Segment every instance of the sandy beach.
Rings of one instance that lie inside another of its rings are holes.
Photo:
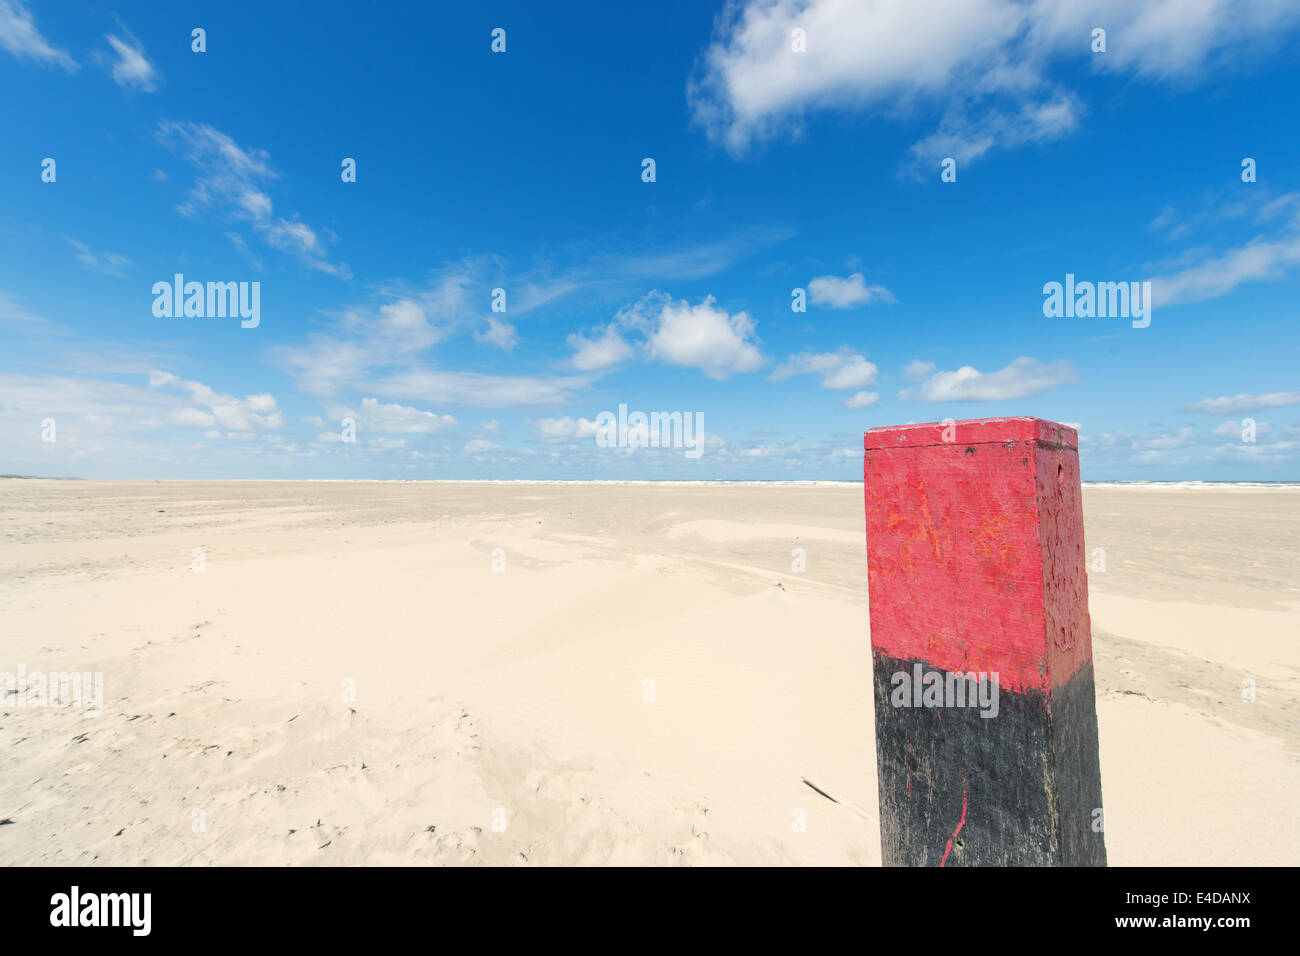
[[[280,482],[106,482],[0,480],[0,671],[102,673],[103,709],[28,705],[7,693],[0,709],[0,864],[880,864],[861,485]],[[1191,488],[1085,488],[1086,548],[1104,550],[1105,569],[1089,572],[1107,843],[1111,865],[1293,865],[1300,847],[1300,565],[1300,491]]]

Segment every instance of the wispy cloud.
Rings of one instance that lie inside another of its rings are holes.
[[[264,188],[280,176],[271,166],[269,154],[263,150],[242,148],[229,136],[207,124],[165,121],[159,124],[157,135],[159,141],[196,168],[199,175],[178,211],[192,219],[208,211],[235,222],[247,222],[270,247],[291,253],[310,269],[348,279],[352,273],[345,264],[331,262],[327,256],[324,236],[294,215],[289,218],[274,216],[272,200]]]
[[[1152,303],[1162,306],[1207,300],[1225,295],[1244,283],[1279,279],[1300,264],[1300,231],[1290,231],[1273,239],[1260,236],[1244,245],[1221,252],[1205,253],[1189,265],[1170,273],[1152,277]]]
[[[129,32],[123,29],[123,36],[108,34],[105,38],[111,47],[116,58],[111,65],[111,74],[117,84],[125,88],[145,92],[157,91],[161,76],[154,64],[148,59],[142,43]]]
[[[595,421],[584,418],[575,419],[567,416],[563,417],[544,418],[533,421],[532,425],[537,436],[541,441],[556,443],[593,438],[597,433],[597,425]]]
[[[332,398],[350,392],[396,400],[483,407],[555,404],[571,399],[574,390],[587,385],[588,378],[573,376],[514,376],[429,368],[432,359],[427,351],[450,335],[462,324],[472,298],[461,273],[449,272],[433,287],[393,301],[352,307],[334,316],[331,331],[312,335],[303,343],[276,347],[269,355],[306,394]]]
[[[601,237],[601,249],[615,246],[617,251],[601,251],[589,255],[586,250],[570,249],[564,258],[569,261],[559,267],[549,260],[531,267],[511,269],[511,311],[525,313],[572,296],[616,300],[642,291],[647,284],[663,285],[713,277],[793,236],[793,230],[782,226],[754,226],[736,230],[724,236],[694,241],[673,240],[641,241],[634,250],[610,237]]]
[[[93,271],[112,276],[123,276],[125,268],[131,265],[131,260],[124,256],[110,252],[94,253],[85,243],[69,237],[65,237],[69,243],[76,251],[76,258],[85,266]]]
[[[822,387],[830,389],[859,389],[876,384],[878,372],[877,366],[846,346],[833,353],[816,353],[806,352],[792,355],[774,370],[770,377],[771,381],[782,381],[797,375],[812,374],[820,377]]]
[[[21,301],[0,289],[0,322],[20,323],[28,330],[36,330],[49,331],[57,326],[52,322],[23,305]]]
[[[340,405],[333,405],[327,410],[332,418],[338,420],[351,417],[361,429],[383,434],[434,434],[457,427],[457,420],[449,414],[442,414],[396,403],[386,404],[373,397],[362,398],[359,410]]]
[[[0,0],[0,47],[16,57],[60,66],[69,71],[77,70],[77,64],[67,52],[50,44],[38,30],[33,16],[21,0]]]
[[[480,341],[506,351],[512,350],[517,343],[517,329],[511,324],[489,316],[487,328],[477,333],[476,338]]]
[[[1241,414],[1268,408],[1274,408],[1300,404],[1300,391],[1280,391],[1264,394],[1253,394],[1241,393],[1236,395],[1205,399],[1185,405],[1182,411],[1212,414]]]

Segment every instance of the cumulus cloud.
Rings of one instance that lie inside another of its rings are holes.
[[[232,432],[246,433],[258,430],[277,430],[283,426],[282,413],[278,410],[274,397],[268,393],[249,395],[242,399],[219,393],[200,382],[183,380],[168,372],[154,370],[149,373],[149,387],[155,389],[169,389],[188,393],[194,405],[206,407],[207,411],[197,408],[176,409],[168,417],[173,424],[208,428],[215,424]]]
[[[736,156],[746,154],[754,145],[783,134],[800,136],[808,113],[821,110],[874,111],[888,116],[909,115],[926,108],[943,113],[941,128],[914,148],[916,156],[959,155],[969,160],[997,147],[1053,138],[1074,129],[1081,109],[1074,94],[1050,79],[1061,60],[1085,61],[1095,70],[1136,75],[1155,81],[1199,76],[1207,65],[1222,69],[1252,61],[1251,51],[1274,42],[1300,19],[1298,5],[1244,0],[1192,3],[1177,0],[928,0],[922,17],[911,0],[875,0],[869,4],[839,0],[742,0],[727,7],[716,22],[714,38],[699,60],[686,92],[695,122]],[[1092,27],[1106,26],[1111,39],[1105,56],[1090,57],[1088,42]],[[807,52],[795,51],[794,30],[803,30]]]
[[[854,273],[844,279],[833,275],[826,275],[814,278],[808,283],[809,296],[813,304],[826,306],[832,308],[846,308],[880,301],[892,303],[896,301],[888,289],[881,285],[867,285],[863,273]]]
[[[875,392],[860,391],[844,401],[845,408],[856,409],[868,407],[877,403],[879,399],[879,394]]]
[[[647,340],[648,353],[652,357],[673,365],[698,368],[711,378],[724,380],[732,374],[754,371],[763,364],[763,357],[754,340],[754,321],[745,311],[731,314],[717,307],[713,296],[707,296],[701,303],[693,305],[685,301],[666,304],[660,314],[658,324]]]
[[[901,392],[899,397],[929,402],[991,402],[1027,397],[1058,386],[1075,382],[1079,376],[1071,363],[1060,361],[1045,364],[1029,357],[1020,357],[998,371],[985,373],[967,365],[953,371],[936,371],[921,382],[918,388]]]
[[[568,363],[574,368],[592,371],[608,367],[639,353],[644,358],[681,367],[697,368],[710,378],[724,381],[733,374],[754,371],[765,362],[755,334],[755,322],[746,311],[731,313],[719,307],[711,294],[695,305],[656,290],[621,308],[609,324],[597,328],[591,336],[580,333],[568,336],[568,346],[575,350]]]

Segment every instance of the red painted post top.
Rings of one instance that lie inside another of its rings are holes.
[[[1091,656],[1077,434],[1071,427],[1035,418],[1019,417],[876,428],[866,432],[864,468],[872,649],[894,660],[920,661],[946,671],[997,672],[1003,690],[1048,691],[1067,682]]]
[[[1066,425],[1032,417],[1009,417],[1003,418],[970,420],[877,427],[866,431],[864,443],[865,450],[906,446],[911,447],[941,444],[975,444],[995,442],[1032,440],[1078,450],[1077,430]]]

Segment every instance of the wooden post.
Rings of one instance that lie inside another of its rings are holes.
[[[864,480],[882,854],[884,865],[1105,865],[1105,854],[1077,436],[1068,426],[1032,418],[1006,418],[875,428],[865,434]]]

